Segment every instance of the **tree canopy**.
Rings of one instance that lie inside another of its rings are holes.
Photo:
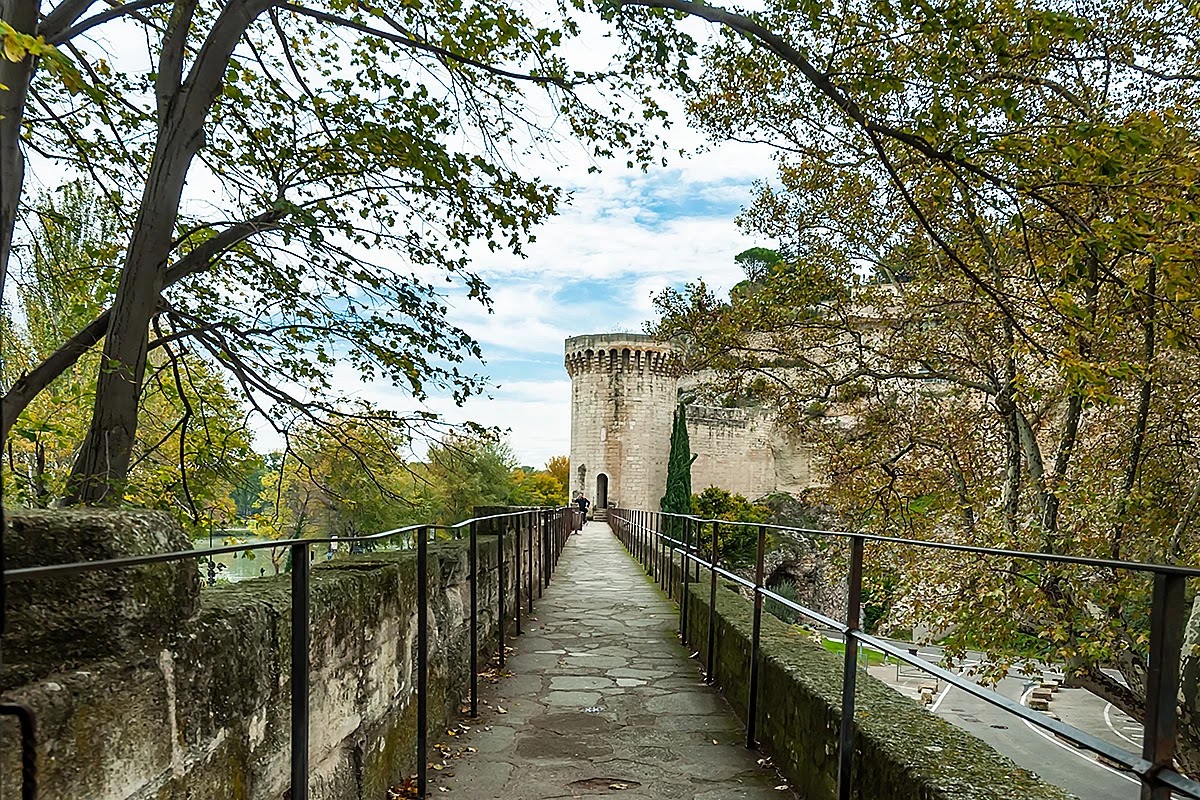
[[[637,48],[650,30],[687,42],[671,21],[680,12],[724,25],[725,36],[702,55],[705,71],[689,101],[692,118],[718,139],[765,142],[778,148],[778,175],[762,182],[740,223],[787,254],[756,291],[720,297],[701,282],[659,297],[660,334],[684,338],[692,364],[714,370],[721,390],[752,394],[776,406],[782,418],[817,449],[829,480],[826,494],[840,515],[876,532],[1065,554],[1195,563],[1199,546],[1200,454],[1194,444],[1200,308],[1196,185],[1200,20],[1194,7],[1180,2],[998,3],[952,0],[940,4],[843,0],[772,2],[754,13],[680,0],[622,0],[607,7]],[[1147,582],[1128,573],[921,556],[894,548],[887,551],[904,578],[893,597],[893,613],[962,632],[951,648],[971,642],[990,651],[996,675],[1007,669],[1029,636],[1045,641],[1078,681],[1139,719],[1144,710]],[[1185,704],[1182,758],[1188,770],[1200,770],[1200,736],[1190,704]],[[1184,697],[1194,697],[1197,668],[1187,650]]]
[[[464,5],[453,0],[412,3],[144,0],[100,7],[88,0],[63,0],[46,9],[36,0],[4,0],[0,89],[0,295],[10,274],[27,275],[32,268],[20,228],[30,216],[25,159],[76,173],[96,200],[96,213],[108,220],[105,257],[95,263],[96,309],[5,385],[3,433],[47,386],[102,341],[91,415],[68,480],[69,501],[122,502],[137,441],[139,394],[147,379],[148,353],[165,347],[199,356],[225,373],[242,398],[286,435],[295,425],[320,425],[335,417],[392,425],[397,436],[413,435],[428,417],[351,406],[337,371],[394,385],[420,399],[435,391],[463,400],[483,385],[467,362],[481,355],[475,341],[445,318],[450,296],[487,303],[487,288],[464,255],[475,245],[520,254],[536,225],[556,211],[564,197],[523,162],[570,137],[597,159],[624,153],[630,163],[647,163],[655,148],[642,134],[646,122],[662,115],[649,97],[652,82],[636,62],[583,72],[565,61],[564,45],[580,33],[572,19],[545,18],[515,5]],[[110,44],[144,40],[145,49]]]

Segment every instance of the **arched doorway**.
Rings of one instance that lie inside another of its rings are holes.
[[[602,473],[597,476],[596,495],[596,509],[607,508],[608,504],[608,476]]]

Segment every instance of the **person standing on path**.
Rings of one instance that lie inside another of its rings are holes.
[[[581,522],[580,527],[582,527],[582,523],[586,521],[588,509],[590,505],[589,501],[582,492],[577,492],[575,502],[579,509],[581,516]]]

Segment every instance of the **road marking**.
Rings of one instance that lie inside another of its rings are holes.
[[[930,709],[930,713],[935,713],[942,702],[949,692],[952,687],[952,684],[947,684],[945,688],[936,698]]]
[[[1138,748],[1142,748],[1142,742],[1136,741],[1117,730],[1112,721],[1110,713],[1114,707],[1111,703],[1107,703],[1103,712],[1104,720],[1111,731],[1121,738]]]
[[[1095,756],[1085,754],[1065,744],[1044,730],[1027,720],[1021,719],[1028,728],[1053,744],[1093,765],[1110,772],[1132,783],[1140,785],[1141,781],[1096,760]],[[1029,696],[1036,687],[1031,685],[1022,695],[1019,701],[1021,705],[1025,705]]]

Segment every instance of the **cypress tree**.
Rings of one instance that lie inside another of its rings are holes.
[[[668,465],[666,492],[660,503],[660,509],[667,513],[686,514],[691,513],[691,482],[690,469],[694,458],[690,452],[690,445],[686,425],[686,408],[681,402],[675,411]],[[682,522],[669,517],[666,528],[676,539],[682,530]]]

